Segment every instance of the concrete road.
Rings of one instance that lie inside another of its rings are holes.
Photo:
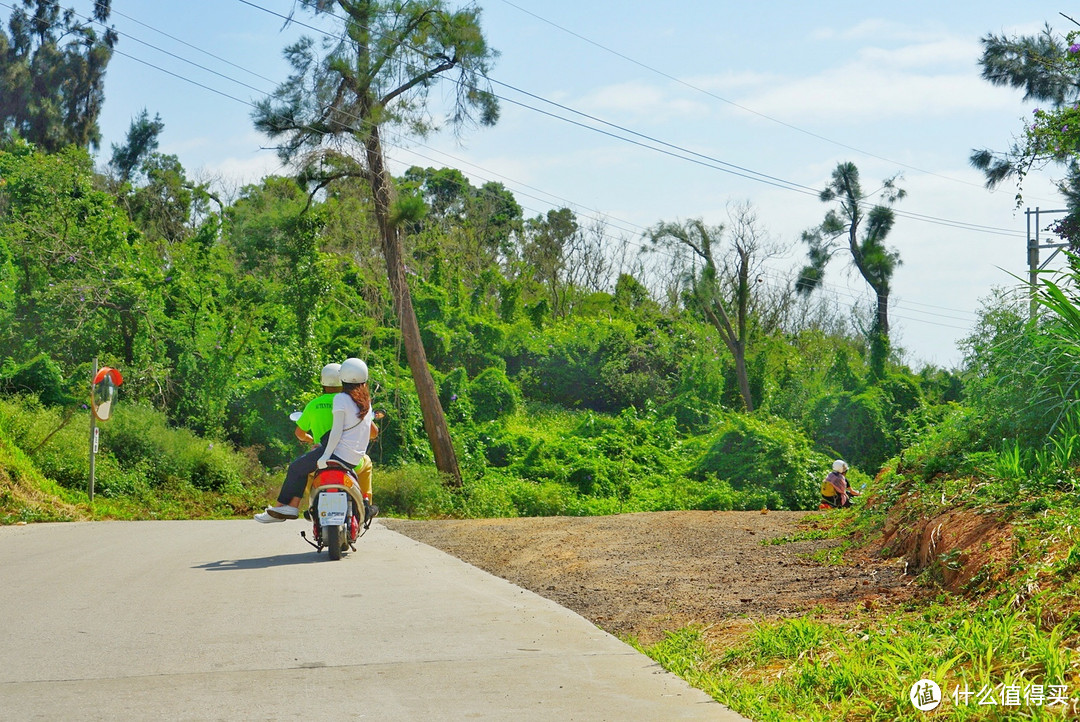
[[[344,560],[332,563],[298,538],[305,521],[260,525],[252,521],[165,522],[56,523],[0,528],[0,719],[170,719],[577,720],[733,720],[742,719],[575,613],[425,545],[375,525]]]

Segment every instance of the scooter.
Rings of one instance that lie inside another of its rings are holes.
[[[330,560],[340,560],[344,551],[356,551],[355,542],[370,526],[371,520],[365,515],[366,507],[356,477],[353,472],[330,461],[327,468],[319,470],[313,474],[308,486],[308,507],[304,514],[305,519],[311,521],[313,540],[308,538],[303,530],[300,535],[319,552],[326,547]]]
[[[320,553],[325,547],[331,560],[340,560],[344,552],[349,550],[356,551],[355,543],[369,528],[373,517],[368,514],[368,500],[364,499],[355,472],[330,460],[326,468],[317,470],[309,476],[306,493],[307,507],[302,516],[312,523],[312,539],[308,539],[306,532],[300,531],[300,536]],[[375,419],[380,420],[386,416],[383,411],[375,411]],[[294,412],[289,416],[292,421],[297,421],[301,412]]]

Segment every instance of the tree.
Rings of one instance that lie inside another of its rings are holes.
[[[120,183],[129,182],[147,159],[157,151],[159,143],[158,137],[165,128],[160,116],[156,114],[153,120],[149,118],[148,111],[144,108],[138,117],[132,120],[125,143],[119,146],[115,144],[111,145],[112,153],[109,168]]]
[[[744,206],[733,214],[737,232],[725,234],[724,226],[707,226],[702,219],[693,219],[683,223],[660,223],[646,233],[651,241],[656,246],[678,246],[689,248],[704,265],[703,269],[690,277],[690,288],[693,298],[732,354],[739,391],[747,411],[752,412],[755,408],[746,361],[746,352],[750,329],[749,319],[754,282],[750,279],[757,255],[762,249],[755,221],[749,207]],[[718,263],[714,251],[726,234],[732,255],[725,254]]]
[[[26,359],[43,350],[70,365],[85,361],[100,351],[118,357],[129,366],[135,361],[138,343],[161,310],[154,294],[161,274],[154,259],[142,255],[136,228],[108,194],[95,188],[90,158],[85,150],[69,147],[54,154],[44,154],[21,140],[0,153],[0,235],[10,257],[13,313],[10,326],[0,331],[0,353]]]
[[[418,168],[414,166],[405,172],[402,187],[419,192],[429,209],[422,221],[414,223],[410,232],[420,233],[429,230],[424,239],[441,258],[453,258],[463,278],[475,278],[501,261],[509,259],[513,251],[512,241],[522,228],[522,209],[510,191],[500,183],[489,182],[476,189],[461,172],[455,169]]]
[[[829,210],[822,224],[803,233],[803,240],[808,246],[808,264],[801,272],[795,288],[799,293],[810,294],[822,285],[826,266],[843,245],[844,238],[853,264],[876,295],[876,315],[870,335],[872,371],[881,376],[889,349],[889,330],[888,307],[891,278],[900,261],[899,252],[885,245],[885,241],[896,220],[891,206],[907,194],[895,185],[896,176],[884,180],[880,191],[883,202],[865,211],[865,198],[860,185],[858,168],[851,162],[838,164],[827,187],[820,194],[820,201],[828,203],[836,203],[838,207]]]
[[[1005,153],[985,149],[973,151],[970,157],[971,164],[984,172],[987,188],[993,188],[1010,177],[1017,181],[1017,205],[1021,204],[1024,177],[1033,169],[1057,164],[1065,167],[1065,175],[1058,185],[1067,202],[1070,213],[1054,230],[1072,244],[1074,250],[1080,247],[1080,41],[1080,31],[1073,31],[1061,38],[1047,25],[1038,35],[1013,37],[987,35],[983,40],[983,54],[980,60],[983,78],[995,85],[1021,88],[1025,91],[1024,100],[1050,104],[1050,109],[1035,108],[1032,123],[1025,123],[1022,133]]]
[[[324,38],[330,52],[320,59],[311,38],[304,38],[284,51],[295,72],[275,92],[273,97],[259,103],[253,114],[256,127],[282,143],[279,152],[283,160],[302,165],[302,175],[316,190],[342,179],[362,177],[369,187],[391,289],[412,376],[417,386],[425,427],[434,452],[436,466],[460,484],[460,471],[428,365],[405,273],[405,262],[399,224],[408,218],[407,208],[396,202],[396,187],[386,166],[381,133],[384,126],[400,126],[421,136],[437,126],[425,102],[431,86],[452,71],[453,103],[446,122],[457,129],[475,121],[490,126],[498,119],[498,103],[483,83],[495,54],[487,45],[480,28],[478,8],[450,11],[442,0],[421,0],[405,3],[394,0],[301,0],[301,4],[317,15],[330,14],[342,18],[346,30],[340,37]]]
[[[567,312],[567,296],[569,289],[566,273],[570,260],[570,252],[581,232],[576,217],[570,209],[563,208],[556,210],[549,210],[545,216],[539,216],[526,222],[526,238],[522,251],[522,259],[535,276],[536,281],[546,288],[553,315],[557,318]]]
[[[21,0],[22,7],[15,7],[9,19],[7,34],[0,30],[0,136],[17,134],[48,152],[53,152],[69,144],[85,148],[98,147],[100,140],[98,117],[104,101],[104,75],[118,36],[111,27],[99,34],[92,25],[107,22],[111,9],[111,0],[94,0],[92,18],[84,18],[71,9],[64,9],[54,0]]]

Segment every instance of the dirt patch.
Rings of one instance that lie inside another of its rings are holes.
[[[385,526],[439,549],[572,609],[617,636],[635,636],[646,644],[662,638],[664,632],[692,624],[729,626],[734,619],[794,616],[819,606],[839,611],[857,604],[869,608],[909,597],[920,590],[903,572],[903,562],[860,557],[842,566],[813,561],[809,556],[840,544],[833,540],[812,540],[767,546],[763,541],[799,532],[797,522],[809,512],[725,512],[685,511],[593,517],[558,517],[470,520],[417,521],[385,519]]]

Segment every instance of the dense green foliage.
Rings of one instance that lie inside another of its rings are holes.
[[[930,378],[895,365],[884,380],[868,375],[866,340],[776,323],[760,324],[746,362],[759,411],[743,415],[732,358],[696,305],[660,303],[643,283],[624,273],[607,285],[568,274],[591,259],[586,233],[565,213],[524,223],[510,195],[494,187],[474,188],[461,176],[413,168],[402,182],[429,211],[416,219],[407,240],[415,276],[411,284],[418,320],[467,483],[459,498],[441,499],[426,514],[584,514],[656,509],[809,508],[816,506],[816,485],[834,455],[848,457],[869,474],[900,447],[901,431],[921,428],[940,399]],[[139,478],[105,482],[108,495],[181,478],[198,489],[221,490],[233,483],[208,445],[250,449],[268,467],[280,466],[298,453],[286,415],[312,396],[321,363],[351,355],[365,356],[372,370],[377,404],[389,413],[374,459],[383,468],[430,463],[431,456],[384,279],[366,196],[355,186],[340,185],[323,200],[312,200],[289,179],[271,177],[245,189],[217,214],[209,212],[206,189],[189,183],[176,160],[147,151],[124,182],[101,183],[81,150],[46,155],[18,141],[0,152],[0,256],[0,360],[0,390],[35,395],[45,407],[71,408],[80,397],[93,358],[123,370],[122,404],[133,414],[165,414],[107,426],[118,445],[115,461],[126,474],[141,463],[161,467]],[[173,443],[189,449],[171,464],[159,461],[167,435],[161,419],[199,435]],[[42,460],[43,467],[80,487],[76,461]],[[531,262],[542,247],[562,260],[544,269]],[[430,508],[402,499],[400,509]],[[493,192],[499,203],[480,202]]]

